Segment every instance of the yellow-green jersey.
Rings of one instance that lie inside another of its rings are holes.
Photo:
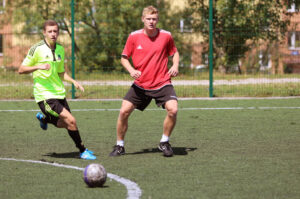
[[[51,49],[44,40],[42,40],[36,44],[31,47],[29,51],[22,64],[22,65],[30,67],[31,66],[35,66],[47,63],[52,67],[48,70],[37,70],[33,72],[34,88],[33,94],[34,95],[36,103],[48,99],[64,99],[66,95],[66,92],[62,81],[59,76],[59,73],[64,73],[64,48],[60,44],[56,44],[55,48]]]

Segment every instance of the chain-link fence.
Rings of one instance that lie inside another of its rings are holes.
[[[180,55],[180,75],[172,80],[179,97],[209,97],[209,31],[213,32],[213,85],[213,95],[217,97],[290,96],[300,95],[300,81],[299,77],[300,67],[299,51],[300,37],[298,6],[296,1],[255,1],[249,0],[243,1],[225,0],[213,1],[213,29],[209,30],[209,0],[166,0],[162,1],[152,0],[137,1],[123,0],[81,0],[74,1],[75,31],[74,47],[75,55],[74,77],[86,88],[84,93],[76,92],[76,98],[87,98],[91,99],[108,98],[122,98],[133,81],[127,72],[120,64],[121,53],[130,32],[143,28],[141,20],[142,9],[148,5],[154,5],[160,10],[158,27],[171,32]],[[54,19],[60,24],[60,35],[58,41],[65,47],[66,53],[65,63],[71,72],[71,43],[71,18],[72,14],[71,1],[58,1],[54,0],[40,1],[28,1],[14,0],[5,2],[1,10],[0,51],[0,72],[1,78],[0,83],[1,99],[32,99],[32,75],[17,75],[17,69],[31,46],[42,39],[41,26],[46,19]],[[71,96],[71,86],[66,83],[69,98]]]

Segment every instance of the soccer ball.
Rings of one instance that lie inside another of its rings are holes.
[[[105,182],[106,182],[107,174],[106,170],[105,169],[101,164],[93,163],[91,164],[89,164],[84,170],[84,180],[86,184],[90,187],[102,187]]]

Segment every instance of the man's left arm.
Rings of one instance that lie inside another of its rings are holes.
[[[83,93],[84,91],[84,89],[81,84],[69,76],[67,72],[65,71],[66,72],[59,73],[59,75],[61,79],[73,84],[74,84],[75,88],[78,89],[80,89]]]
[[[180,58],[179,53],[180,52],[176,51],[173,56],[172,60],[173,64],[171,68],[169,69],[168,74],[172,77],[176,77],[178,75],[179,71],[179,60]]]

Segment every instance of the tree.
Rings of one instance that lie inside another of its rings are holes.
[[[148,5],[153,5],[159,8],[161,20],[157,26],[175,33],[174,38],[178,47],[183,46],[182,41],[179,34],[176,34],[180,18],[177,14],[168,12],[169,5],[165,1],[151,0],[136,1],[126,0],[77,0],[75,7],[76,34],[75,34],[76,70],[91,72],[95,70],[108,71],[123,71],[120,62],[120,55],[130,32],[142,28],[141,16],[143,8]],[[70,21],[71,17],[70,0],[47,0],[43,1],[35,0],[14,0],[7,3],[7,10],[13,10],[13,19],[14,24],[26,24],[21,31],[27,33],[34,29],[39,32],[43,22],[48,19],[54,19],[59,22],[61,30],[67,32],[71,38]]]
[[[214,62],[224,67],[228,73],[234,67],[239,66],[238,61],[240,60],[256,41],[262,40],[271,42],[279,40],[284,36],[289,21],[282,18],[284,11],[284,4],[279,0],[266,0],[262,1],[244,0],[214,0],[213,17],[213,29]],[[204,36],[208,43],[209,26],[208,21],[209,11],[208,0],[189,0],[190,7],[187,11],[194,17],[193,24],[194,31],[199,32]],[[240,67],[239,70],[241,72]]]

